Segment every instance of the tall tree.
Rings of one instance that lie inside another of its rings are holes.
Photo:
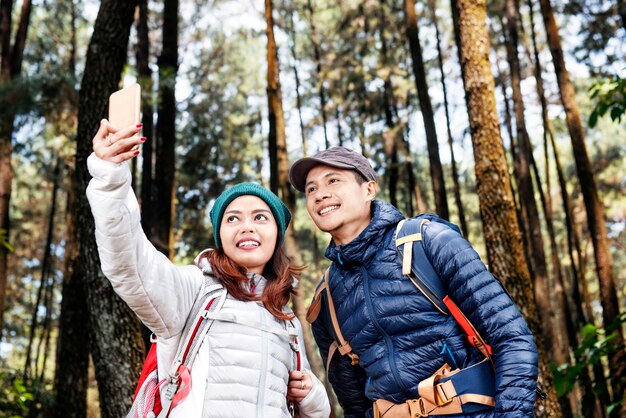
[[[59,330],[54,385],[56,397],[51,415],[55,418],[82,418],[86,416],[87,410],[87,392],[89,353],[90,348],[89,335],[89,327],[84,325],[84,318],[88,316],[88,309],[85,296],[85,289],[82,285],[81,280],[83,272],[78,261],[78,232],[76,224],[76,195],[80,188],[74,187],[75,175],[74,170],[68,169],[69,174],[67,188],[68,192],[66,208],[66,241],[62,291],[61,312],[59,320]]]
[[[577,337],[577,329],[585,324],[581,321],[583,317],[581,298],[578,289],[578,280],[585,280],[574,273],[575,280],[571,280],[567,287],[556,236],[551,195],[551,177],[549,149],[551,143],[555,143],[554,134],[548,113],[548,105],[544,85],[540,57],[535,28],[534,7],[532,0],[527,0],[530,34],[532,45],[532,56],[528,50],[529,61],[533,62],[533,71],[538,99],[540,104],[542,117],[546,184],[546,193],[541,193],[551,250],[551,260],[557,287],[561,289],[557,294],[555,307],[559,310],[560,322],[564,323],[568,342],[562,347],[567,351],[571,345],[573,352],[579,348]],[[581,405],[583,416],[598,418],[604,417],[601,405],[610,403],[604,383],[604,376],[601,363],[593,366],[595,378],[591,379],[586,370],[582,370],[582,402],[577,398],[571,408],[576,411]],[[569,236],[574,232],[568,229],[571,218],[569,198],[566,190],[563,204]],[[557,153],[555,149],[555,158],[557,174],[561,187],[565,188]],[[572,271],[577,272],[576,262],[572,250],[569,250]],[[603,399],[597,399],[592,387],[594,380],[601,389],[597,391]],[[572,295],[573,305],[571,304],[567,292],[568,287]],[[532,164],[536,171],[536,164]]]
[[[609,247],[608,234],[605,221],[604,209],[599,197],[594,172],[586,148],[584,131],[573,86],[565,62],[559,34],[550,0],[540,0],[541,11],[559,87],[560,97],[565,110],[566,122],[570,136],[576,168],[585,205],[587,218],[587,223],[591,237],[594,250],[594,256],[599,283],[603,322],[605,327],[611,324],[619,313],[619,307],[615,284],[615,275],[612,258]],[[609,367],[612,371],[613,402],[622,401],[626,395],[626,384],[624,378],[626,374],[626,354],[623,349],[615,348],[609,358]],[[618,345],[625,340],[620,326],[615,331],[619,338],[614,340],[614,345]],[[616,408],[611,416],[618,416],[620,408]]]
[[[524,314],[533,332],[537,335],[539,328],[539,324],[532,291],[533,286],[524,259],[519,226],[517,220],[506,160],[499,129],[495,100],[494,81],[489,60],[489,50],[490,46],[486,23],[486,2],[473,0],[452,0],[451,4],[468,111],[474,153],[477,189],[490,269],[496,277],[502,280],[509,292]],[[539,380],[543,389],[548,391],[548,397],[536,411],[537,416],[560,416],[560,411],[547,362],[545,350],[540,340],[537,340],[540,357],[540,375]]]
[[[56,163],[53,176],[53,188],[49,214],[48,218],[47,233],[44,249],[44,255],[41,264],[41,280],[33,310],[30,324],[28,345],[26,351],[26,356],[24,370],[24,376],[28,379],[31,375],[31,363],[32,347],[37,329],[39,308],[42,298],[43,292],[50,277],[51,263],[51,256],[53,240],[53,236],[55,221],[55,216],[57,208],[57,197],[60,186],[60,179],[61,159],[59,156]],[[46,310],[46,317],[48,314],[49,310]],[[35,365],[39,364],[35,361]]]
[[[24,50],[30,21],[31,7],[31,0],[23,0],[19,22],[16,29],[15,40],[11,45],[12,31],[12,16],[13,0],[0,0],[0,87],[6,89],[12,81],[20,75],[21,71]],[[4,235],[10,240],[10,219],[9,215],[13,176],[12,162],[14,121],[16,116],[14,103],[9,102],[10,98],[7,94],[7,99],[3,99],[0,106],[4,110],[0,116],[0,235]],[[3,328],[3,316],[7,283],[7,274],[8,248],[0,244],[0,333]]]
[[[396,126],[395,109],[397,105],[394,93],[394,89],[391,77],[392,72],[392,68],[385,32],[387,21],[385,8],[386,4],[385,0],[381,0],[379,9],[380,21],[379,29],[380,49],[382,71],[384,74],[383,79],[382,104],[386,129],[383,135],[384,152],[388,161],[387,168],[387,179],[389,195],[389,200],[392,205],[398,207],[397,191],[399,176],[398,138],[400,127]]]
[[[156,141],[155,174],[153,184],[154,189],[153,202],[158,202],[153,213],[153,219],[159,222],[153,222],[151,240],[157,249],[172,258],[174,205],[175,150],[176,136],[176,107],[175,88],[178,65],[178,0],[165,0],[163,10],[163,45],[161,53],[158,59],[159,73],[158,117],[156,128]]]
[[[142,227],[148,239],[151,238],[155,207],[152,203],[152,186],[154,174],[153,166],[154,162],[154,131],[152,89],[153,85],[152,74],[149,63],[150,51],[150,43],[148,23],[148,0],[138,0],[137,33],[137,46],[136,55],[138,78],[141,89],[142,117],[142,134],[148,138],[142,147],[141,203],[142,221]]]
[[[521,86],[522,77],[521,66],[517,51],[519,46],[518,20],[518,11],[515,0],[505,0],[505,13],[507,20],[506,31],[508,35],[507,50],[507,56],[510,68],[511,83],[517,142],[516,162],[519,200],[528,234],[529,253],[533,274],[535,301],[537,307],[538,315],[543,319],[541,329],[548,357],[558,364],[568,363],[559,344],[559,339],[555,327],[553,309],[550,301],[549,280],[542,232],[539,215],[531,173],[532,148],[525,121],[525,109]],[[565,416],[571,416],[570,410]]]
[[[450,153],[451,172],[452,176],[454,194],[461,230],[465,238],[469,240],[469,230],[466,219],[463,203],[461,199],[461,195],[458,170],[455,156],[449,109],[447,86],[445,80],[446,76],[444,71],[442,50],[441,45],[441,38],[438,25],[438,20],[436,14],[437,9],[435,0],[429,0],[429,6],[431,13],[433,25],[435,30],[435,34],[438,62],[441,81],[442,92],[444,101],[444,108],[446,119],[446,128]]]
[[[96,372],[102,418],[125,416],[130,407],[134,384],[142,366],[144,349],[138,320],[129,308],[114,292],[109,282],[102,274],[95,239],[95,231],[93,219],[85,193],[90,178],[87,169],[86,161],[92,149],[92,139],[99,126],[99,120],[107,114],[108,95],[118,89],[122,70],[127,56],[129,35],[137,1],[115,0],[102,0],[89,45],[81,84],[78,114],[76,165],[77,228],[80,232],[79,253],[77,263],[74,267],[80,275],[89,314],[91,352]]]
[[[327,109],[326,111],[327,96],[324,85],[324,81],[322,69],[322,55],[321,48],[315,15],[315,11],[313,3],[313,0],[307,0],[306,4],[306,8],[309,14],[309,19],[311,31],[311,41],[313,49],[315,62],[318,92],[320,103],[320,111],[322,118],[322,124],[326,148],[330,147],[327,131]]]
[[[422,51],[419,38],[419,32],[414,0],[404,0],[405,15],[406,21],[406,33],[409,43],[413,66],[412,67],[422,115],[425,128],[430,167],[430,174],[434,193],[436,210],[439,216],[449,220],[449,210],[447,200],[447,196],[442,166],[439,154],[439,146],[437,137],[433,111],[428,89],[428,84],[426,78],[426,71],[423,60]]]
[[[267,43],[267,86],[269,129],[270,184],[270,188],[274,193],[279,194],[279,190],[283,187],[282,180],[284,180],[282,173],[288,173],[288,164],[284,113],[282,105],[282,94],[280,80],[278,54],[274,33],[273,13],[272,0],[265,0],[265,12]],[[283,200],[290,198],[285,202],[293,205],[294,200],[289,191],[287,195],[283,196]]]
[[[75,169],[73,165],[66,164],[65,171],[67,172],[65,188],[67,192],[66,205],[66,235],[63,271],[62,295],[59,319],[54,384],[55,399],[51,412],[52,418],[81,418],[86,416],[87,410],[87,390],[89,355],[89,328],[84,326],[82,322],[88,314],[83,288],[80,282],[80,270],[73,268],[77,264],[78,250],[78,237],[76,225],[76,193],[78,189],[74,187],[75,177]],[[68,67],[73,80],[76,76],[76,24],[77,10],[73,0],[69,4],[70,8],[71,44]],[[76,110],[72,113],[70,129],[73,133],[76,127]]]
[[[291,213],[295,213],[295,195],[288,179],[288,158],[284,114],[282,104],[282,97],[278,53],[274,35],[273,9],[271,0],[265,0],[265,12],[267,43],[267,83],[268,109],[270,130],[269,135],[271,186],[271,190],[284,201]],[[306,320],[306,310],[303,292],[297,292],[293,300],[294,311],[302,324],[307,352],[311,352],[315,349],[309,324]],[[285,243],[289,253],[297,264],[301,264],[299,245],[296,239],[294,222],[292,223],[286,232]],[[313,361],[311,364],[312,370],[316,375],[323,375],[321,361]]]

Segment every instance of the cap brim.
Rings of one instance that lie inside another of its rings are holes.
[[[334,162],[330,162],[313,157],[305,157],[295,162],[292,166],[289,172],[289,179],[294,188],[300,192],[304,192],[307,177],[310,170],[318,165],[325,165],[338,168],[351,170],[355,170],[355,167],[351,165]]]

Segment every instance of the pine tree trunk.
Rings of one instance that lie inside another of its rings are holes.
[[[486,1],[468,0],[452,0],[453,18],[458,44],[473,144],[478,194],[490,269],[496,277],[503,281],[509,292],[520,308],[536,336],[539,329],[537,313],[533,298],[532,285],[524,259],[519,228],[517,221],[504,150],[500,135],[495,101],[494,82],[489,61],[489,41],[486,24]],[[538,344],[540,359],[540,375],[539,380],[543,390],[548,392],[548,397],[536,410],[537,417],[560,416],[560,409],[552,383],[552,377],[548,367],[545,350],[539,339]]]
[[[316,75],[318,87],[318,94],[320,102],[320,111],[322,118],[322,124],[324,135],[326,149],[330,147],[327,131],[327,120],[326,105],[327,101],[322,72],[321,57],[321,49],[316,24],[314,6],[313,8],[312,0],[307,0],[306,7],[309,13],[310,24],[311,28],[311,42],[313,47],[316,70]]]
[[[433,111],[428,91],[428,87],[419,36],[419,32],[414,0],[404,0],[406,23],[406,34],[409,41],[409,45],[412,59],[412,67],[422,115],[424,123],[430,166],[430,173],[435,201],[436,212],[443,218],[449,219],[449,210],[447,200],[447,196],[442,166],[439,154],[439,146],[437,137]]]
[[[66,235],[63,271],[62,294],[58,327],[54,383],[54,392],[56,396],[50,410],[52,418],[84,418],[87,413],[87,392],[89,353],[89,328],[84,325],[84,318],[88,317],[88,311],[80,281],[81,274],[73,267],[77,264],[78,250],[77,245],[78,241],[75,218],[76,214],[76,188],[74,184],[75,174],[73,169],[65,163],[66,177],[65,191],[67,189],[65,221],[66,225]],[[70,51],[68,66],[71,75],[75,78],[76,72],[76,7],[73,0],[70,5],[71,32]],[[76,114],[72,114],[72,131],[75,131]]]
[[[441,47],[440,36],[438,25],[438,20],[436,14],[436,7],[435,0],[429,0],[429,7],[431,12],[433,24],[435,30],[438,64],[441,80],[442,91],[444,102],[444,109],[446,117],[446,129],[451,158],[451,171],[453,183],[453,187],[455,202],[457,209],[459,219],[459,223],[463,236],[470,242],[469,231],[466,219],[464,208],[461,197],[458,169],[456,163],[453,142],[453,138],[451,130],[448,97],[443,64],[443,56]]]
[[[26,353],[26,357],[24,369],[24,376],[28,379],[31,375],[31,361],[32,347],[37,327],[37,315],[39,311],[39,307],[49,274],[50,268],[50,261],[53,239],[54,221],[57,203],[57,196],[59,188],[61,159],[59,157],[54,170],[53,179],[53,188],[49,214],[48,218],[47,233],[44,249],[44,254],[41,265],[41,279],[35,303],[32,310],[31,322],[29,332],[29,338]]]
[[[165,0],[163,11],[163,49],[158,60],[159,70],[159,79],[158,120],[156,128],[156,141],[155,174],[153,182],[154,190],[153,201],[155,209],[153,215],[152,231],[151,240],[157,249],[170,258],[173,256],[173,244],[174,194],[176,126],[176,107],[175,88],[178,65],[178,0]]]
[[[520,203],[525,209],[525,216],[524,220],[528,229],[530,246],[529,253],[532,259],[535,301],[539,317],[544,318],[541,328],[542,334],[549,359],[559,364],[568,363],[563,354],[563,350],[559,344],[559,339],[555,329],[553,308],[550,301],[551,296],[544,245],[533,183],[531,175],[530,165],[532,158],[532,148],[525,123],[525,112],[521,87],[521,69],[517,52],[519,41],[517,28],[518,16],[515,0],[506,0],[507,34],[508,34],[507,55],[510,68],[512,93],[519,151],[517,155],[518,178]],[[566,411],[564,416],[571,416],[571,411]]]
[[[154,168],[154,128],[152,91],[153,85],[152,72],[149,66],[150,48],[148,21],[148,0],[138,0],[137,41],[137,50],[136,54],[138,81],[141,86],[142,120],[142,135],[148,138],[142,146],[141,205],[141,215],[142,229],[149,240],[151,236],[154,217],[153,213],[155,206],[152,200],[152,195]]]
[[[121,0],[102,0],[88,50],[79,98],[76,159],[77,228],[80,232],[78,263],[73,267],[81,276],[89,317],[91,349],[98,385],[102,418],[117,418],[126,415],[130,406],[135,384],[143,362],[143,348],[138,320],[129,308],[114,292],[109,282],[102,276],[95,239],[93,219],[85,193],[90,178],[85,161],[91,152],[93,136],[98,129],[100,119],[107,114],[108,96],[117,89],[127,54],[129,34],[137,2]]]
[[[289,23],[290,43],[290,51],[293,59],[292,68],[295,82],[296,104],[298,113],[302,147],[302,153],[305,157],[307,154],[307,144],[303,119],[302,114],[302,99],[300,89],[301,84],[298,69],[297,45],[295,27],[292,13],[287,9],[285,19]]]
[[[4,0],[0,2],[0,87],[5,87],[20,75],[27,33],[30,21],[31,7],[31,0],[23,0],[22,5],[20,20],[16,29],[15,42],[11,46],[12,15],[13,1]],[[15,112],[9,103],[0,103],[0,108],[6,109],[0,117],[0,234],[4,234],[8,242],[10,238],[10,201],[12,190],[13,171],[12,166],[12,138],[14,127]],[[0,244],[0,334],[3,328],[3,316],[5,301],[8,271],[7,267],[8,257],[8,248]]]
[[[554,143],[554,135],[550,121],[542,74],[542,69],[536,37],[533,4],[531,0],[526,0],[529,12],[531,38],[533,50],[531,59],[529,50],[529,60],[534,62],[534,74],[537,93],[542,111],[546,182],[546,193],[542,193],[544,209],[550,242],[553,269],[556,273],[555,278],[561,289],[558,299],[557,307],[562,307],[560,314],[561,320],[564,324],[563,328],[567,330],[568,343],[574,352],[578,347],[577,328],[583,325],[581,320],[584,316],[581,307],[581,300],[578,290],[578,283],[574,280],[566,284],[563,268],[560,259],[553,222],[553,210],[551,197],[550,166],[549,148],[550,140]],[[600,402],[609,402],[609,399],[598,400],[592,388],[592,382],[596,381],[602,386],[604,379],[603,374],[596,374],[593,380],[585,368],[582,372],[581,384],[582,396],[574,402],[573,410],[582,412],[583,416],[594,418],[605,418]],[[572,255],[571,246],[569,251],[572,268],[576,271],[576,263]],[[569,198],[563,202],[565,211],[569,211]],[[594,370],[602,371],[601,364],[594,365]],[[557,168],[558,175],[562,176],[560,164]],[[571,305],[568,293],[572,295],[573,305]],[[555,158],[558,162],[558,156],[555,152]],[[569,223],[569,215],[565,213]]]
[[[604,215],[604,210],[599,197],[593,169],[585,146],[585,135],[576,99],[574,88],[569,76],[565,63],[559,35],[550,0],[539,0],[540,6],[559,87],[560,96],[565,110],[566,121],[571,140],[576,167],[586,210],[588,226],[594,249],[595,264],[599,282],[603,321],[605,327],[609,326],[619,314],[619,307],[615,285],[616,281],[612,258],[609,247],[608,236]],[[613,354],[609,356],[609,367],[611,371],[611,383],[613,395],[613,402],[621,401],[626,395],[626,354],[623,349],[615,348]],[[625,341],[620,326],[615,331],[619,335],[614,343],[615,347]],[[616,407],[612,417],[620,415]]]
[[[275,150],[275,156],[269,159],[277,164],[271,167],[270,172],[276,177],[271,179],[272,191],[280,197],[293,214],[295,209],[295,196],[288,180],[288,155],[286,141],[285,123],[282,105],[282,97],[278,57],[273,28],[272,0],[265,0],[266,35],[268,40],[267,49],[267,57],[268,67],[267,80],[268,110],[270,121],[269,148]],[[312,353],[315,349],[310,326],[306,320],[306,310],[303,292],[298,292],[293,299],[294,311],[302,324],[305,347],[308,353]],[[300,251],[296,238],[294,224],[292,223],[286,232],[285,242],[288,252],[296,264],[301,264]],[[323,367],[320,360],[314,356],[310,356],[312,371],[318,376],[324,376]]]
[[[54,387],[56,396],[55,403],[52,409],[52,417],[57,418],[85,418],[87,411],[87,392],[89,353],[89,329],[84,323],[84,318],[88,317],[88,309],[86,303],[84,289],[80,281],[83,274],[77,262],[78,254],[78,238],[75,218],[76,202],[76,188],[74,184],[74,174],[73,170],[68,169],[68,174],[66,214],[66,239],[61,308],[58,336]]]

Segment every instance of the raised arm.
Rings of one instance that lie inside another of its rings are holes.
[[[102,270],[116,291],[152,331],[160,337],[167,338],[181,332],[188,313],[204,281],[201,271],[195,266],[176,267],[148,241],[141,227],[139,205],[131,187],[131,173],[125,161],[139,154],[135,147],[144,141],[138,135],[140,126],[115,130],[103,119],[99,130],[93,140],[94,152],[87,161],[92,178],[87,189],[87,195],[95,221],[96,237]]]

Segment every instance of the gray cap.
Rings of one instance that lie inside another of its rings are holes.
[[[363,155],[354,151],[344,147],[336,146],[320,152],[312,157],[307,157],[297,160],[291,167],[289,173],[289,179],[292,185],[299,191],[304,192],[304,188],[309,171],[317,165],[326,165],[338,168],[357,171],[360,174],[368,181],[376,181],[376,174],[369,162]]]

